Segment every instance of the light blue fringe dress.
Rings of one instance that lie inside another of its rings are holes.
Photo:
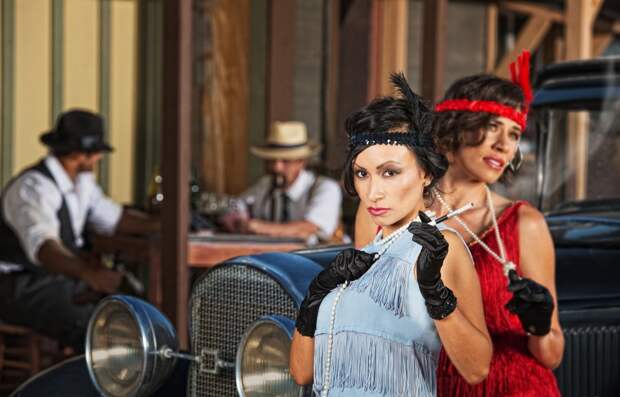
[[[409,396],[436,396],[435,372],[441,345],[433,321],[428,314],[413,271],[421,247],[411,240],[411,234],[405,230],[361,278],[353,282],[343,291],[338,302],[335,316],[328,396],[358,397]],[[314,392],[320,397],[324,384],[323,374],[327,351],[328,332],[332,309],[339,288],[327,294],[320,307],[315,335],[314,368]],[[379,251],[380,232],[373,242],[362,250],[370,253]]]

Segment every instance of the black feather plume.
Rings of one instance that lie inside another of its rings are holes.
[[[400,73],[392,73],[390,77],[391,82],[397,90],[410,105],[413,119],[411,120],[414,127],[418,129],[422,134],[426,134],[430,130],[432,123],[432,113],[425,103],[422,97],[414,93],[410,87],[403,73],[399,72]]]

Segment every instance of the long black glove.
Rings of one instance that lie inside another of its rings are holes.
[[[316,323],[320,305],[325,296],[339,285],[347,281],[352,281],[358,279],[370,268],[377,258],[376,254],[371,254],[351,248],[344,250],[338,254],[334,260],[329,264],[327,268],[320,272],[311,283],[309,287],[306,295],[300,307],[296,322],[296,327],[300,334],[306,336],[313,337],[316,329]]]
[[[514,270],[510,270],[509,275],[510,282],[508,289],[514,293],[513,297],[506,305],[507,309],[518,316],[521,322],[524,331],[534,335],[542,336],[550,332],[551,324],[551,319],[554,308],[554,304],[553,299],[548,289],[532,280],[527,278],[520,278]]]
[[[417,280],[429,314],[431,318],[438,320],[446,317],[456,309],[456,298],[450,289],[443,284],[440,271],[444,260],[448,252],[448,244],[442,234],[436,226],[429,225],[430,219],[424,212],[420,211],[418,214],[422,222],[412,222],[408,229],[412,234],[412,240],[422,246],[416,265]]]

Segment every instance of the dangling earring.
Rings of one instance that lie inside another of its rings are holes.
[[[517,171],[520,167],[523,162],[523,156],[521,152],[519,147],[518,146],[514,156],[512,160],[509,164],[509,166],[508,166],[513,173]]]

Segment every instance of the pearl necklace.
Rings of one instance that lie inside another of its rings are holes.
[[[486,251],[502,265],[504,274],[507,278],[510,270],[516,270],[516,265],[511,261],[506,259],[506,253],[503,241],[500,235],[495,211],[490,190],[486,184],[485,187],[487,198],[487,204],[492,218],[493,226],[500,253],[499,255],[490,248],[487,244],[483,242],[477,234],[472,231],[469,227],[458,215],[454,216],[455,219],[472,238]],[[450,212],[454,210],[451,208],[440,194],[437,189],[433,189],[433,194],[441,203],[443,208]]]
[[[333,346],[333,337],[337,305],[344,290],[348,285],[348,281],[345,281],[339,288],[335,298],[331,309],[329,326],[328,330],[327,353],[327,357],[324,364],[323,377],[324,381],[321,396],[326,397],[328,393],[330,385],[331,365],[331,361]],[[409,222],[386,237],[376,242],[377,245],[382,246],[375,255],[377,258],[384,254],[389,248],[407,229],[410,224]]]

